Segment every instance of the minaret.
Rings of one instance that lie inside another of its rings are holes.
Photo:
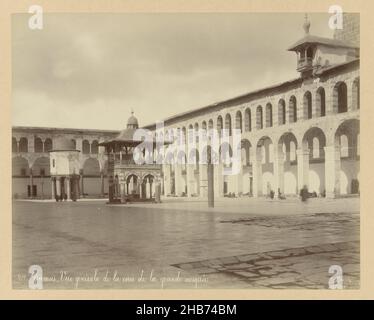
[[[297,53],[297,65],[296,69],[302,78],[310,78],[324,71],[323,70],[332,66],[348,62],[357,58],[358,48],[347,42],[336,39],[320,37],[310,34],[310,30],[311,24],[306,13],[304,21],[302,26],[304,31],[304,36],[290,47],[287,50]]]

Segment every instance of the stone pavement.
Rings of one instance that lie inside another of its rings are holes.
[[[59,203],[49,202],[15,201],[13,205],[13,287],[20,289],[27,288],[27,271],[30,265],[35,264],[42,266],[45,277],[51,276],[45,283],[45,288],[76,288],[68,277],[82,277],[78,288],[195,288],[247,288],[282,287],[292,285],[288,282],[268,284],[265,280],[272,281],[293,276],[292,286],[308,288],[326,286],[329,266],[333,264],[341,265],[347,278],[344,283],[346,288],[357,287],[359,276],[359,198],[336,200],[314,199],[305,204],[291,198],[281,203],[264,199],[225,199],[216,202],[216,208],[207,210],[199,199],[179,201],[172,199],[161,204],[132,204],[125,206],[107,206],[104,201],[88,201]],[[181,266],[224,258],[217,272],[198,270]],[[274,257],[273,254],[302,247],[308,254]],[[270,259],[258,259],[238,262],[239,257],[269,253]],[[154,278],[158,281],[131,281],[140,277],[143,271],[145,278]],[[98,281],[83,281],[91,275],[98,273]],[[247,279],[250,273],[258,274],[257,283]],[[324,248],[321,252],[310,253],[308,248]],[[52,281],[52,274],[59,280],[62,271],[65,278],[61,281]],[[348,243],[347,247],[339,247],[338,243]],[[103,281],[106,274],[112,281]],[[243,263],[250,265],[233,266],[233,265]],[[122,283],[118,278],[127,280]],[[329,250],[331,244],[335,250]],[[357,247],[351,249],[350,244]],[[245,272],[241,275],[236,272]]]
[[[299,214],[324,213],[330,213],[351,212],[358,213],[360,200],[358,197],[334,199],[322,198],[310,198],[306,203],[301,201],[296,197],[290,197],[285,200],[273,199],[244,197],[238,198],[215,198],[215,208],[208,208],[207,200],[199,198],[164,197],[161,203],[135,203],[119,205],[112,205],[117,206],[141,208],[151,208],[169,210],[186,210],[190,212],[208,212],[237,214],[261,215],[263,214],[268,215]]]

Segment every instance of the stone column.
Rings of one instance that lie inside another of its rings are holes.
[[[297,155],[297,162],[298,182],[298,194],[302,188],[303,188],[305,184],[308,188],[309,182],[309,153],[310,153],[309,149],[297,149],[296,153]]]
[[[120,192],[121,202],[125,202],[125,183],[120,183]]]
[[[76,181],[77,193],[76,195],[78,199],[81,195],[80,184],[80,176],[76,176]]]
[[[70,183],[70,177],[66,177],[66,188],[67,200],[71,200],[71,196]]]
[[[55,178],[51,178],[51,188],[52,186],[51,190],[52,188],[51,197],[53,199],[55,199],[56,193],[56,182]]]
[[[215,164],[214,165],[214,193],[215,197],[221,197],[224,195],[223,192],[223,184],[224,180],[223,171],[223,164],[220,159],[220,162]]]
[[[330,198],[334,198],[340,194],[340,170],[341,166],[340,155],[340,151],[339,147],[335,146],[324,146],[325,154],[325,181],[326,197]]]
[[[143,191],[144,187],[144,181],[141,182],[143,183],[139,183],[139,195],[140,199],[143,199],[144,193],[144,189]]]
[[[56,177],[56,194],[59,198],[60,200],[61,198],[61,177]]]
[[[251,148],[252,156],[251,154],[251,159],[253,159],[252,165],[253,185],[253,195],[254,197],[258,197],[262,195],[262,162],[260,148],[256,147]]]
[[[192,194],[196,193],[195,188],[195,183],[194,172],[195,166],[191,164],[187,164],[187,193],[189,198],[190,196],[191,198]]]
[[[33,172],[31,168],[30,169],[30,196],[32,199],[33,195]]]
[[[81,185],[80,190],[82,199],[84,196],[84,183],[83,174],[83,170],[80,170],[80,179]]]
[[[278,189],[279,187],[281,193],[284,193],[284,164],[285,156],[282,150],[279,150],[279,148],[277,145],[274,149],[274,172],[275,190],[274,190],[276,197],[278,194]]]
[[[176,164],[175,167],[175,192],[177,196],[179,196],[185,191],[184,186],[182,175],[183,164]]]
[[[236,196],[239,196],[239,193],[243,193],[243,166],[244,165],[240,164],[240,172],[234,176],[235,182],[235,192]]]

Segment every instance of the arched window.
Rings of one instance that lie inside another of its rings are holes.
[[[325,98],[325,92],[324,88],[320,87],[321,88],[318,88],[316,96],[316,112],[317,116],[321,116],[322,117],[326,115]]]
[[[217,121],[217,130],[220,135],[223,128],[223,121],[222,116],[218,116]]]
[[[43,142],[40,137],[35,137],[34,142],[34,152],[38,152],[39,153],[43,152]]]
[[[347,111],[347,87],[345,83],[343,82],[338,82],[335,86],[333,92],[333,101],[334,111],[338,113],[348,112]]]
[[[225,128],[228,132],[229,136],[233,135],[232,134],[231,116],[230,114],[226,114],[225,119]]]
[[[94,140],[91,145],[91,153],[94,154],[98,154],[98,141],[96,140]]]
[[[318,159],[316,158],[320,158],[320,152],[319,139],[316,137],[314,137],[312,141],[312,145],[313,155],[312,153],[313,158]]]
[[[14,153],[18,152],[17,143],[17,141],[15,137],[12,137],[12,152]]]
[[[258,129],[262,129],[263,127],[263,116],[262,107],[260,106],[258,106],[256,112],[256,128]]]
[[[44,143],[44,151],[46,152],[51,151],[53,147],[52,140],[53,139],[47,138]]]
[[[245,130],[246,132],[250,132],[251,130],[251,112],[250,108],[247,108],[245,111]]]
[[[297,102],[295,96],[291,96],[289,102],[289,122],[292,123],[296,122],[297,120]]]
[[[278,124],[280,125],[284,125],[286,122],[286,110],[285,101],[282,99],[280,99],[278,103]]]
[[[312,96],[310,92],[308,90],[304,95],[303,101],[304,117],[305,121],[307,119],[311,119],[312,117]]]
[[[294,141],[290,141],[290,161],[295,161],[296,159],[296,146]]]
[[[272,106],[269,102],[266,106],[266,127],[271,127],[273,126],[272,111]]]
[[[349,156],[348,139],[347,135],[341,135],[340,138],[340,153],[341,157],[347,157]]]
[[[22,137],[19,141],[19,152],[28,152],[28,139],[24,137]]]
[[[241,131],[239,132],[242,133],[242,113],[239,111],[237,111],[236,116],[236,124],[235,128]]]
[[[90,152],[90,145],[88,141],[87,140],[83,140],[82,145],[82,153],[85,154],[89,154]]]
[[[360,91],[359,82],[359,78],[358,78],[354,80],[352,90],[352,106],[353,110],[361,109],[360,108]]]

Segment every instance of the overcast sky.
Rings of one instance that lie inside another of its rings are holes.
[[[304,14],[256,14],[238,13],[234,14],[44,14],[44,30],[29,30],[27,21],[29,14],[17,14],[13,16],[12,35],[13,98],[12,125],[105,129],[124,129],[132,107],[141,125],[146,125],[178,113],[194,109],[264,87],[297,77],[296,54],[285,49],[303,36]],[[332,32],[328,27],[328,14],[310,14],[311,34],[332,37]]]

